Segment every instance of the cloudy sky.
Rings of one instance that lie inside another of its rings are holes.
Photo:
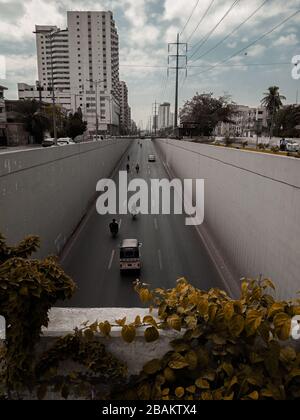
[[[188,76],[185,80],[185,70],[180,73],[180,104],[188,99],[196,92],[212,92],[218,95],[229,93],[235,102],[254,106],[258,105],[266,89],[272,85],[278,85],[290,104],[296,101],[296,92],[300,85],[291,75],[292,68],[291,61],[293,56],[300,55],[300,13],[287,20],[294,13],[300,9],[300,0],[200,0],[9,0],[0,0],[0,56],[5,56],[7,72],[5,80],[0,78],[0,83],[8,87],[7,98],[16,98],[16,82],[24,82],[33,83],[37,77],[35,42],[33,32],[35,24],[49,24],[66,28],[66,10],[112,10],[120,33],[120,46],[121,78],[128,83],[133,116],[138,124],[141,120],[145,126],[151,112],[152,104],[155,100],[159,102],[168,101],[174,104],[174,72],[170,71],[169,78],[166,71],[168,53],[167,44],[175,41],[177,32],[181,33],[182,42],[188,41]],[[264,38],[262,36],[277,26],[279,27]],[[286,20],[282,26],[277,25]]]

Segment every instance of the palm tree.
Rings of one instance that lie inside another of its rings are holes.
[[[32,100],[25,100],[23,101],[19,101],[15,107],[15,112],[19,120],[24,124],[27,131],[34,139],[36,143],[42,143],[44,136],[45,131],[49,129],[50,123],[48,116],[43,111],[38,101]]]
[[[287,99],[284,95],[280,95],[279,89],[280,88],[276,86],[272,86],[267,90],[269,91],[264,94],[265,96],[261,102],[263,106],[265,106],[271,116],[270,133],[270,137],[273,138],[274,123],[275,117],[280,108],[282,108],[283,104],[282,101]]]

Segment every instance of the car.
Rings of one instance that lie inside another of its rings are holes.
[[[70,145],[74,145],[75,143],[71,138],[65,137],[67,138],[59,138],[57,141],[57,145],[60,146]]]
[[[93,134],[92,139],[95,143],[97,141],[102,141],[104,140],[104,136],[102,135],[94,135]]]
[[[126,239],[121,242],[120,247],[120,272],[131,271],[135,271],[140,272],[141,268],[141,260],[140,249],[143,245],[136,239]]]
[[[156,162],[156,158],[155,155],[149,155],[148,158],[148,162]]]
[[[288,141],[286,144],[286,151],[291,152],[298,152],[300,149],[300,147],[298,143],[293,141]]]
[[[42,143],[42,146],[45,147],[50,147],[55,146],[55,139],[53,138],[45,138]]]

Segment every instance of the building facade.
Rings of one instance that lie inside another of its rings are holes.
[[[172,127],[173,125],[172,115],[170,109],[170,103],[164,103],[159,106],[158,115],[158,129],[160,130]]]
[[[131,115],[131,111],[128,102],[128,89],[127,85],[124,81],[120,81],[120,119],[121,133],[124,134],[128,134],[130,127]]]
[[[264,131],[267,131],[268,123],[268,113],[266,109],[262,107],[254,108],[242,105],[236,105],[234,110],[235,112],[231,118],[232,122],[230,123],[226,123],[220,122],[217,126],[215,130],[215,135],[223,137],[227,135],[235,137],[253,137],[258,134],[262,135]]]
[[[95,133],[97,126],[100,133],[118,134],[121,116],[120,107],[119,54],[119,38],[112,12],[94,12],[68,11],[67,16],[68,29],[62,30],[54,26],[36,25],[36,36],[38,71],[39,79],[37,86],[18,84],[19,99],[38,99],[48,103],[52,103],[52,75],[56,102],[70,112],[74,112],[80,107],[84,118],[88,124],[88,130]]]

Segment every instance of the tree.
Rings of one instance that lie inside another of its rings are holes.
[[[44,137],[44,133],[50,128],[50,121],[48,116],[41,107],[40,103],[34,100],[24,100],[17,103],[15,107],[15,111],[17,115],[17,117],[25,126],[26,131],[33,137],[35,142],[39,144],[43,141]]]
[[[275,135],[285,137],[299,137],[300,131],[296,127],[300,125],[300,106],[291,105],[279,110],[275,118],[274,127],[275,125]]]
[[[227,123],[232,122],[230,118],[234,113],[234,104],[229,102],[229,96],[223,96],[218,98],[214,98],[212,93],[208,93],[201,94],[197,93],[191,100],[186,102],[180,112],[180,118],[183,125],[197,125],[197,132],[201,135],[208,136],[212,135],[213,131],[219,122]]]
[[[69,114],[69,115],[66,122],[66,126],[65,128],[67,137],[71,137],[73,139],[80,135],[81,135],[86,131],[87,127],[87,122],[83,120],[82,112],[78,110],[78,112]]]
[[[280,94],[279,89],[280,88],[276,86],[272,86],[267,90],[269,91],[264,94],[265,95],[261,102],[263,106],[265,106],[269,113],[270,117],[270,137],[273,137],[274,125],[274,123],[276,115],[283,105],[282,101],[287,99],[286,98],[286,97]]]

